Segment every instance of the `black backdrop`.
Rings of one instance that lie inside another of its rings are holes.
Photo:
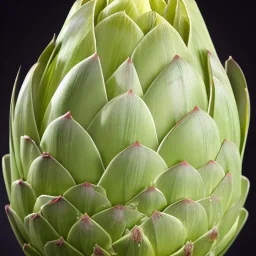
[[[237,1],[224,0],[220,1],[208,0],[196,0],[204,17],[220,58],[223,63],[231,54],[242,67],[247,78],[251,97],[252,107],[252,116],[249,137],[243,167],[243,173],[251,180],[251,190],[245,207],[249,210],[250,216],[249,220],[233,246],[227,254],[229,256],[235,256],[256,255],[255,243],[254,239],[256,230],[256,211],[254,205],[256,194],[256,171],[254,166],[255,162],[254,156],[255,150],[256,108],[254,99],[256,95],[255,81],[254,76],[256,76],[255,53],[255,17],[253,1]],[[9,103],[13,82],[17,72],[19,65],[22,65],[21,79],[25,74],[35,61],[41,52],[51,39],[54,33],[58,33],[73,2],[72,0],[45,0],[41,1],[19,0],[0,0],[1,35],[1,56],[0,61],[1,65],[0,88],[0,157],[4,154],[8,153],[8,119]],[[0,241],[1,245],[0,250],[0,255],[23,255],[21,250],[12,232],[5,214],[4,205],[8,203],[3,180],[2,175],[0,175],[0,222],[1,226],[0,231]]]

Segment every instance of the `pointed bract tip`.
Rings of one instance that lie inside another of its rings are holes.
[[[185,199],[184,199],[181,201],[185,204],[190,204],[195,202],[191,199],[187,198]]]
[[[24,183],[22,179],[19,179],[17,183],[19,185],[23,185]]]
[[[156,189],[155,185],[153,185],[149,187],[148,186],[147,191],[152,192],[156,190]]]
[[[52,156],[47,152],[43,152],[41,156],[44,158],[50,158]]]
[[[179,164],[185,167],[189,167],[190,166],[187,161],[183,161]]]
[[[132,89],[131,89],[129,90],[128,91],[129,96],[130,95],[134,95],[134,93]]]
[[[39,214],[36,213],[31,215],[31,219],[33,220],[37,218],[39,218]]]
[[[211,197],[212,201],[216,202],[220,202],[220,197],[216,196],[217,195],[212,195]]]
[[[104,253],[101,248],[97,245],[96,245],[94,249],[94,255],[97,256],[104,256]]]
[[[28,141],[32,141],[32,140],[29,136],[25,135],[23,136],[24,140]]]
[[[136,226],[132,229],[131,234],[131,240],[132,240],[139,244],[140,243],[141,243],[143,238],[142,235],[142,230],[137,226]]]
[[[223,144],[230,143],[231,143],[229,140],[225,139],[224,138]]]
[[[114,208],[116,210],[124,210],[124,206],[122,205],[115,205]]]
[[[161,218],[162,214],[162,213],[156,210],[155,210],[152,215],[152,219],[155,220],[157,220]]]
[[[135,142],[134,142],[133,146],[136,147],[140,147],[142,145],[137,141]]]
[[[85,188],[91,188],[92,187],[91,183],[87,182],[84,182],[83,185]]]
[[[86,224],[90,223],[90,216],[89,218],[88,214],[85,213],[81,219],[82,222]]]
[[[232,178],[232,173],[230,172],[226,174],[226,177],[229,179],[227,180],[232,180],[233,176]]]
[[[99,57],[98,53],[96,51],[93,55],[94,60],[95,59],[98,59]]]
[[[67,119],[72,119],[71,111],[68,111],[63,117]]]
[[[10,205],[5,205],[5,211],[7,215],[9,214],[10,210]]]
[[[28,244],[24,243],[23,248],[24,252],[27,248]]]
[[[209,236],[210,241],[214,241],[218,239],[218,237],[219,233],[217,228],[213,228],[210,233]]]
[[[61,248],[63,246],[64,242],[64,241],[63,237],[60,237],[60,239],[56,241],[56,245]]]
[[[187,242],[184,248],[184,256],[192,256],[193,255],[193,251],[194,247],[192,242]]]
[[[174,58],[176,60],[178,60],[182,58],[178,55],[175,55]]]
[[[216,163],[216,161],[212,160],[211,160],[207,163],[210,165],[215,165]]]
[[[131,58],[129,57],[128,57],[127,61],[130,65],[131,64],[133,63]]]
[[[229,56],[228,61],[233,61],[233,57],[231,56]]]
[[[49,201],[48,204],[53,204],[59,202],[62,198],[61,194],[60,196],[57,197]]]
[[[213,53],[212,52],[208,50],[207,52],[208,56],[213,56]]]
[[[200,109],[198,106],[195,106],[193,110],[193,112],[197,112],[201,110]]]

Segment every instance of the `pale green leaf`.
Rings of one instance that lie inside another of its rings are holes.
[[[246,80],[242,70],[241,69],[237,63],[230,57],[228,61],[226,63],[226,71],[230,81],[234,94],[236,101],[237,106],[240,120],[241,138],[240,152],[242,157],[243,158],[245,147],[248,132],[250,119],[250,99],[247,86]]]
[[[135,209],[125,206],[120,205],[116,205],[116,206],[98,213],[93,216],[92,215],[92,219],[100,225],[111,237],[113,242],[114,242],[122,237],[126,229],[131,229],[144,215]]]
[[[71,113],[67,113],[66,115],[60,117],[55,120],[48,126],[43,135],[40,146],[44,152],[48,152],[64,166],[72,176],[76,183],[82,183],[86,181],[94,183],[99,180],[104,170],[99,153],[93,141],[87,132],[71,117]]]
[[[106,88],[108,99],[110,100],[119,95],[126,92],[131,89],[134,93],[140,97],[144,96],[143,95],[143,92],[140,83],[136,70],[130,58],[128,58],[125,62],[121,64],[111,77],[110,77],[106,83]]]
[[[43,153],[40,157],[36,158],[32,164],[29,170],[27,179],[28,183],[32,186],[35,191],[36,195],[39,196],[43,194],[48,195],[57,196],[63,194],[66,190],[75,185],[75,183],[72,177],[68,171],[56,160],[52,156],[47,153]]]
[[[64,193],[64,198],[65,198],[81,212],[86,213],[91,216],[94,214],[104,210],[112,206],[111,205],[111,204],[106,196],[106,192],[104,196],[97,190],[102,189],[105,191],[104,189],[98,186],[96,186],[87,182],[82,184],[72,187]]]
[[[5,184],[7,195],[10,202],[10,200],[11,186],[12,182],[10,160],[10,156],[9,154],[2,157],[2,164],[3,176]]]
[[[178,55],[188,61],[191,59],[190,55],[186,46],[182,39],[178,33],[169,23],[164,23],[159,25],[149,32],[141,41],[133,52],[132,59],[139,77],[144,93],[153,81],[162,70],[171,62],[175,55],[179,54]],[[146,64],[147,68],[144,68]]]
[[[209,161],[216,158],[218,152],[221,146],[220,141],[218,129],[216,124],[212,118],[205,112],[197,107],[195,107],[194,110],[187,115],[179,122],[176,125],[170,132],[163,140],[158,149],[158,152],[163,158],[166,162],[168,166],[172,166],[184,160],[186,161],[194,167],[199,168],[206,164]]]
[[[103,175],[98,184],[104,188],[105,188],[108,198],[113,205],[118,204],[125,204],[144,189],[152,184],[157,176],[164,172],[168,168],[163,160],[157,153],[150,149],[139,144],[140,143],[135,143],[123,151],[114,158],[109,165]]]
[[[191,166],[187,162],[183,162],[169,169],[163,173],[157,178],[155,182],[156,186],[164,195],[169,205],[180,200],[184,198],[190,198],[194,200],[198,200],[205,197],[205,188],[204,183],[199,173]]]
[[[204,234],[208,231],[208,217],[206,212],[203,206],[202,206],[198,203],[190,199],[184,199],[180,201],[171,205],[164,210],[164,213],[168,214],[175,217],[181,221],[185,228],[185,235],[186,241],[194,241]]]
[[[47,108],[41,128],[41,134],[43,133],[49,124],[51,122],[60,116],[63,115],[69,111],[71,111],[73,117],[85,130],[99,110],[107,103],[107,99],[103,75],[101,69],[100,61],[96,53],[94,54],[72,68],[62,81],[53,96]]]
[[[36,195],[34,191],[31,186],[26,182],[21,181],[23,180],[18,180],[13,183],[11,187],[11,207],[17,214],[20,218],[22,220],[29,214],[33,212],[33,208],[36,201]]]
[[[143,38],[144,34],[132,19],[123,12],[119,12],[110,16],[98,24],[95,28],[95,33],[97,45],[97,51],[101,60],[102,68],[105,80],[108,80],[109,78],[122,63],[130,56],[140,40]]]
[[[102,248],[107,249],[111,246],[112,242],[111,238],[107,232],[87,215],[86,214],[74,224],[70,231],[68,235],[67,242],[86,255],[91,255],[93,252],[93,247],[97,244],[102,247]]]
[[[180,58],[178,55],[172,61],[156,78],[147,91],[143,99],[151,112],[154,119],[159,140],[161,141],[165,136],[185,115],[189,113],[194,106],[199,106],[202,110],[207,111],[207,96],[204,83],[199,73],[195,70],[193,66]]]
[[[24,244],[23,246],[23,250],[26,256],[42,256],[42,254],[38,251],[30,244]]]
[[[136,141],[138,141],[143,145],[156,151],[158,144],[154,122],[151,113],[144,102],[130,90],[126,93],[120,96],[115,98],[106,105],[97,115],[88,128],[88,132],[91,136],[99,150],[101,154],[104,165],[107,166],[109,163],[118,153],[126,148]]]
[[[77,221],[77,219],[81,217],[82,214],[71,204],[64,198],[61,196],[57,197],[56,197],[49,202],[42,206],[41,211],[42,216],[46,219],[57,232],[66,239],[70,229]]]
[[[141,225],[145,235],[147,236],[155,251],[155,255],[169,255],[173,253],[181,247],[185,243],[186,232],[183,225],[181,221],[174,217],[167,214],[156,211],[146,222]]]

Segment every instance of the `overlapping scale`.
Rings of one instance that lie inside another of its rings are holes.
[[[11,103],[10,124],[10,154],[3,158],[4,178],[11,205],[6,207],[6,213],[17,238],[27,256],[55,255],[78,256],[108,256],[112,255],[153,256],[187,256],[224,255],[246,221],[248,213],[242,208],[248,194],[249,182],[241,173],[241,162],[248,130],[250,111],[248,90],[241,68],[230,58],[226,65],[226,73],[219,60],[197,6],[193,0],[78,0],[74,4],[56,41],[52,40],[26,77],[16,103],[15,98],[16,79]]]

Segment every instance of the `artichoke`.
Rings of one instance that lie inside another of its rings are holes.
[[[243,208],[249,189],[249,180],[241,174],[242,163],[249,123],[250,109],[249,96],[244,76],[238,64],[230,57],[224,69],[217,55],[202,17],[194,0],[76,0],[57,39],[51,41],[27,75],[16,100],[15,95],[19,74],[15,81],[10,110],[10,154],[3,157],[3,172],[10,205],[6,205],[6,212],[14,232],[26,255],[101,256],[119,255],[140,256],[211,256],[224,255],[244,225],[249,213]]]

